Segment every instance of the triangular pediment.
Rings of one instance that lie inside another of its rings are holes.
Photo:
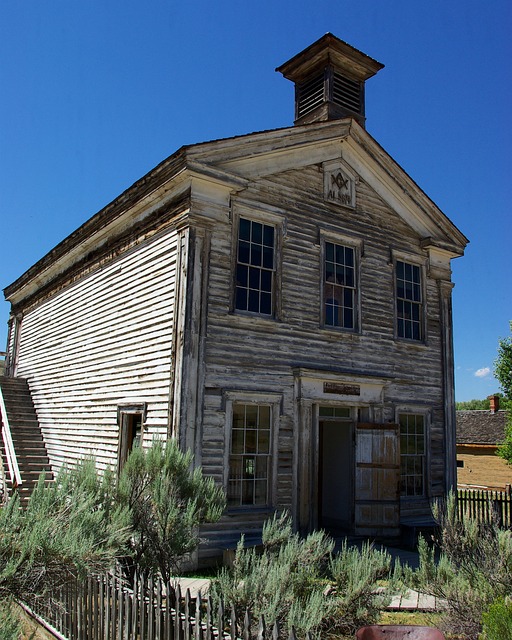
[[[424,243],[432,243],[453,255],[462,255],[468,240],[408,175],[361,126],[349,118],[339,121],[266,132],[189,147],[186,154],[197,169],[202,166],[219,171],[218,180],[224,177],[234,191],[241,190],[250,182],[289,171],[305,169],[312,166],[322,166],[324,197],[331,203],[338,201],[343,206],[355,206],[355,184],[359,178],[364,180],[388,206],[393,209]],[[241,181],[237,188],[236,180]]]

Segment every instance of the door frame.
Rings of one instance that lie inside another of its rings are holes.
[[[319,403],[316,419],[317,421],[317,437],[316,456],[317,460],[316,469],[316,478],[317,486],[316,501],[317,505],[316,510],[316,519],[317,528],[324,528],[328,526],[323,520],[322,507],[323,509],[323,490],[324,474],[323,447],[324,433],[325,425],[336,423],[349,430],[348,437],[348,443],[350,448],[349,455],[349,469],[347,473],[350,482],[349,493],[349,527],[346,529],[347,533],[352,533],[354,529],[355,497],[355,464],[356,466],[355,432],[357,421],[357,407],[342,405],[328,405]],[[320,415],[322,408],[341,409],[348,410],[349,417],[324,416]]]

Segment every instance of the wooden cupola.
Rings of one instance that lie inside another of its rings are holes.
[[[275,70],[295,84],[295,124],[298,125],[350,117],[355,118],[364,128],[365,122],[365,81],[385,66],[331,34],[328,33]]]

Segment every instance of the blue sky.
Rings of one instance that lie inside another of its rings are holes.
[[[465,256],[453,262],[456,399],[484,398],[499,388],[491,373],[499,337],[508,336],[512,310],[510,254],[512,185],[512,71],[512,3],[508,0],[336,0],[183,1],[170,0],[27,0],[2,3],[0,21],[0,218],[1,222],[0,287],[5,288],[68,234],[181,145],[293,124],[293,86],[273,70],[328,31],[385,64],[385,68],[367,83],[367,129],[471,241]],[[6,343],[9,304],[0,302],[0,351]]]

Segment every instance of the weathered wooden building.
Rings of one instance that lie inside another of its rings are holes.
[[[499,409],[500,396],[490,396],[491,410],[456,410],[456,436],[457,476],[458,486],[463,488],[471,487],[504,490],[508,485],[512,485],[512,467],[502,458],[497,455],[498,446],[504,443],[505,437],[508,411]]]
[[[195,462],[227,489],[228,507],[222,521],[210,530],[212,547],[223,548],[241,531],[257,533],[263,520],[275,509],[289,509],[300,531],[325,526],[367,535],[397,535],[401,521],[428,515],[431,499],[456,484],[450,260],[463,254],[467,239],[365,129],[364,85],[383,66],[329,33],[277,69],[296,85],[295,126],[182,147],[104,208],[4,290],[12,306],[8,344],[8,371],[2,389],[17,379],[27,380],[43,445],[52,469],[92,453],[101,465],[120,465],[134,442],[174,436],[195,454]],[[13,445],[8,409],[1,403],[5,448],[10,452],[5,474],[23,485],[22,450]]]

